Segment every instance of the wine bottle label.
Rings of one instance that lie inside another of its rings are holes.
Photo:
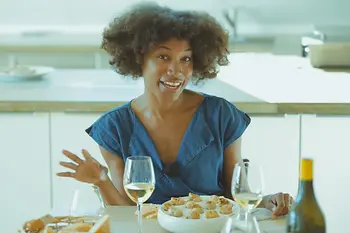
[[[301,164],[300,179],[306,181],[314,180],[313,179],[313,160],[309,159],[302,159]]]

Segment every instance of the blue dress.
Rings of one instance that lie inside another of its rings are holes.
[[[160,204],[168,200],[172,197],[181,196],[186,196],[190,192],[202,195],[222,195],[224,191],[223,176],[223,155],[226,148],[241,136],[250,123],[251,119],[247,114],[236,108],[233,104],[222,98],[204,94],[204,99],[196,111],[184,135],[179,151],[177,159],[173,164],[166,166],[160,160],[155,146],[147,131],[142,123],[132,110],[131,105],[131,101],[123,105],[109,111],[104,114],[85,131],[103,148],[117,156],[121,156],[124,161],[130,156],[136,156],[141,155],[150,156],[153,162],[156,181],[155,189],[152,195],[147,202],[151,203]]]

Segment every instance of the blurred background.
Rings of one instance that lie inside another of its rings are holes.
[[[9,56],[16,55],[20,63],[47,65],[58,67],[87,68],[109,66],[105,61],[105,54],[98,49],[101,38],[101,32],[106,25],[116,14],[137,1],[102,0],[98,1],[94,0],[85,1],[79,0],[72,1],[64,0],[60,1],[46,0],[2,0],[0,11],[0,46],[8,52],[0,57],[2,66],[9,62]],[[345,0],[330,1],[304,0],[289,1],[285,0],[258,0],[234,1],[226,0],[188,1],[158,0],[159,4],[164,4],[177,9],[194,9],[206,11],[216,17],[230,32],[233,41],[231,48],[236,51],[265,52],[272,52],[276,54],[293,54],[298,55],[302,54],[301,43],[301,37],[311,37],[311,39],[319,39],[323,37],[319,33],[327,34],[327,41],[342,40],[350,37],[350,17],[348,13],[350,2]],[[318,43],[312,40],[305,43]],[[15,47],[15,48],[3,48],[4,46]],[[66,48],[56,49],[60,46],[64,46]],[[226,20],[228,15],[231,20]]]
[[[340,233],[348,227],[346,207],[350,207],[349,170],[350,104],[350,1],[344,0],[205,0],[157,0],[162,4],[178,9],[190,9],[206,11],[218,19],[230,33],[230,66],[222,68],[218,77],[198,86],[190,85],[189,88],[224,97],[251,116],[253,121],[243,137],[242,156],[264,166],[265,192],[270,193],[284,191],[296,196],[298,188],[299,158],[310,157],[315,159],[315,189],[317,197],[327,219],[327,232]],[[24,221],[50,213],[70,214],[74,197],[78,190],[91,191],[91,187],[74,181],[56,177],[56,173],[63,170],[58,163],[66,158],[60,153],[63,148],[80,154],[82,148],[88,149],[94,157],[105,165],[96,144],[83,131],[106,111],[123,104],[143,92],[142,79],[134,81],[119,76],[110,69],[108,61],[109,57],[100,47],[102,30],[114,16],[138,1],[134,0],[0,0],[0,155],[2,162],[0,173],[1,190],[0,195],[0,217],[4,233],[16,232]],[[80,200],[82,211],[94,202],[92,195]]]

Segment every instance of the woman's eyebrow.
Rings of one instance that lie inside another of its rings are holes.
[[[158,46],[157,49],[162,49],[171,50],[171,49],[165,46]],[[191,51],[191,48],[187,48],[189,49],[183,50],[186,51]]]

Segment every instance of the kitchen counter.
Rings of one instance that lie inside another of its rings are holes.
[[[0,52],[7,53],[55,53],[74,52],[97,53],[104,52],[100,47],[102,39],[102,33],[106,25],[84,27],[82,26],[76,27],[72,26],[41,28],[0,28]],[[240,33],[238,38],[230,40],[229,51],[239,51],[270,52],[273,48],[275,39],[282,34],[274,31],[262,33],[255,32],[245,33]]]
[[[235,54],[230,56],[231,64],[227,67],[222,67],[218,79],[209,80],[199,86],[189,85],[189,89],[200,91],[210,94],[221,96],[234,103],[241,109],[252,114],[296,114],[300,113],[319,114],[350,114],[350,73],[346,71],[329,72],[312,68],[307,59],[294,56],[277,56],[266,54]],[[71,69],[73,70],[57,70],[46,76],[43,80],[12,83],[0,83],[0,111],[5,112],[12,111],[16,112],[47,111],[98,112],[104,112],[116,106],[123,104],[141,94],[143,90],[143,80],[134,81],[120,76],[110,70],[91,69],[87,70]]]
[[[65,53],[69,52],[74,53],[80,52],[89,53],[106,53],[101,47],[101,40],[100,36],[96,38],[92,37],[85,38],[82,40],[81,36],[77,36],[72,38],[65,38],[52,40],[47,38],[30,38],[19,40],[20,38],[13,39],[9,38],[6,40],[0,40],[0,52],[9,54],[14,53]],[[247,37],[242,41],[230,42],[229,47],[229,51],[234,52],[269,52],[273,50],[274,46],[274,37]]]

